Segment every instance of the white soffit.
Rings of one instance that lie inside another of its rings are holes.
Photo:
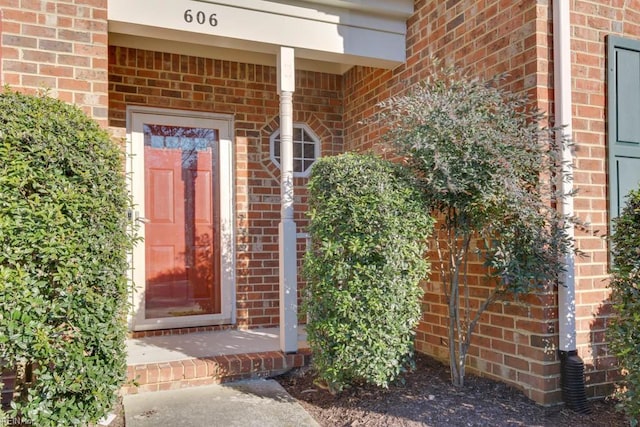
[[[216,1],[201,0],[108,0],[109,44],[175,53],[181,53],[261,64],[273,65],[280,46],[295,47],[297,68],[341,74],[355,64],[383,68],[392,68],[405,61],[406,43],[406,20],[413,11],[413,0],[309,0],[305,1],[255,0]]]

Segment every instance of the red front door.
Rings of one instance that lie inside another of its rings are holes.
[[[215,129],[148,124],[144,124],[145,220],[145,319],[214,314],[221,313],[221,305],[219,263],[219,230],[217,216],[217,197],[215,181],[217,176],[216,157],[218,137]]]

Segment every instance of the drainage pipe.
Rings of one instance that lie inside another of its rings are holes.
[[[575,254],[570,250],[564,257],[565,271],[558,289],[559,345],[559,353],[561,361],[561,378],[563,398],[567,406],[577,412],[585,413],[590,411],[586,399],[584,380],[584,363],[577,354],[575,308]],[[555,126],[563,128],[557,132],[556,138],[570,140],[572,136],[572,107],[570,27],[570,2],[565,0],[553,0],[554,92]],[[562,144],[562,158],[564,169],[559,184],[560,190],[565,196],[559,207],[563,216],[574,217],[573,195],[573,156],[570,148]],[[566,230],[568,237],[574,238],[574,228],[570,225]]]

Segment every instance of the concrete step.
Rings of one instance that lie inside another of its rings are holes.
[[[285,372],[291,369],[306,366],[310,363],[311,356],[303,332],[299,336],[299,352],[292,354],[285,354],[279,350],[278,328],[241,331],[232,330],[146,337],[127,340],[128,361],[127,382],[122,389],[123,395],[179,389],[197,386],[209,385],[247,379],[268,378]]]
[[[310,351],[305,348],[294,354],[285,354],[279,351],[215,356],[156,363],[129,365],[127,372],[127,384],[122,389],[122,395],[134,394],[153,391],[174,390],[196,386],[209,385],[247,379],[267,378],[281,374],[291,369],[306,366],[310,363]]]

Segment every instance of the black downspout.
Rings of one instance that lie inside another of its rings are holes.
[[[563,399],[568,408],[578,413],[585,414],[592,413],[587,401],[584,380],[584,364],[582,360],[578,355],[575,349],[570,351],[559,351],[561,366],[561,383]]]

